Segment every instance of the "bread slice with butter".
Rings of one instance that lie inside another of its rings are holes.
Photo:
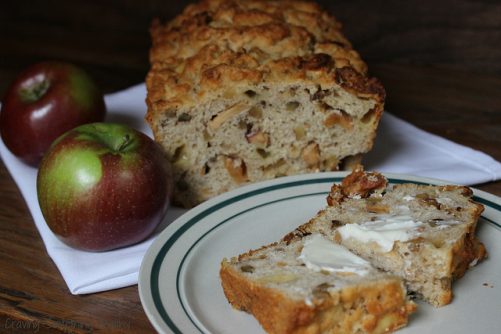
[[[221,280],[225,295],[233,307],[253,314],[267,332],[276,334],[289,333],[383,333],[390,332],[407,324],[409,314],[415,310],[415,304],[407,299],[406,290],[400,278],[377,270],[366,261],[320,234],[314,234],[302,237],[296,236],[292,241],[282,241],[248,252],[230,260],[223,260],[220,271]]]
[[[301,226],[284,238],[287,243],[312,233],[323,233],[368,261],[375,266],[403,278],[408,289],[417,296],[438,307],[450,303],[452,299],[452,282],[464,275],[467,269],[473,266],[486,257],[485,247],[475,236],[477,222],[484,207],[472,200],[472,191],[468,187],[447,185],[443,186],[404,184],[389,186],[385,177],[378,173],[367,173],[360,167],[344,179],[342,183],[333,185],[327,200],[329,205],[309,222]]]

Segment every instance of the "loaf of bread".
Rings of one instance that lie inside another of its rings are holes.
[[[415,304],[407,299],[405,288],[400,278],[380,271],[342,246],[338,245],[319,234],[313,234],[287,242],[283,241],[248,252],[230,260],[223,260],[220,271],[221,280],[225,295],[233,307],[253,314],[267,332],[276,334],[303,333],[313,334],[330,333],[383,333],[390,332],[407,324],[408,315],[415,310]]]
[[[399,184],[388,187],[386,178],[378,173],[367,173],[358,168],[338,184],[333,185],[328,198],[328,206],[310,221],[285,237],[285,241],[291,241],[312,233],[323,233],[365,259],[378,268],[392,273],[404,279],[409,290],[417,296],[437,307],[450,303],[452,298],[452,282],[456,279],[462,277],[467,269],[475,265],[486,256],[485,248],[475,235],[477,221],[483,209],[482,205],[471,200],[472,192],[469,188],[461,186],[439,186],[408,184]]]
[[[148,111],[146,117],[156,140],[160,143],[173,166],[175,181],[174,202],[191,207],[213,196],[247,183],[288,175],[317,171],[330,171],[348,167],[371,149],[383,108],[385,92],[382,86],[376,79],[368,77],[366,65],[341,32],[341,24],[331,15],[323,11],[315,3],[304,1],[227,0],[207,0],[189,6],[178,16],[166,25],[156,21],[151,26],[152,44],[150,55],[151,68],[146,78]]]

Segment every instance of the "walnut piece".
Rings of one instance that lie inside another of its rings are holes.
[[[320,160],[320,150],[318,144],[314,142],[311,142],[303,149],[302,156],[303,159],[310,168],[318,168],[318,167]]]
[[[259,131],[250,133],[245,135],[247,142],[248,142],[260,148],[264,148],[268,146],[269,144],[269,135],[259,130]]]
[[[224,161],[224,165],[228,172],[235,182],[240,183],[242,183],[248,180],[247,175],[246,167],[245,163],[241,158],[237,157],[227,156]]]
[[[338,125],[347,130],[349,130],[353,128],[353,121],[351,116],[347,114],[344,110],[338,110],[338,111],[331,113],[324,121],[324,125],[328,128],[330,128],[336,125]]]
[[[366,173],[361,165],[358,165],[352,172],[344,178],[341,184],[334,184],[331,188],[331,190],[327,198],[327,202],[329,206],[333,206],[339,204],[346,198],[353,198],[357,197],[362,198],[366,198],[382,194],[386,188],[388,181],[382,174],[375,172],[368,172]],[[376,208],[377,204],[376,202],[375,206],[370,208],[375,212],[384,212],[387,210],[383,208]]]

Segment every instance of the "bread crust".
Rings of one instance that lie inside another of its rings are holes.
[[[188,6],[180,15],[165,25],[156,19],[151,25],[152,47],[150,51],[151,69],[146,77],[148,111],[146,119],[152,125],[155,114],[180,105],[196,104],[202,96],[235,84],[256,85],[263,82],[295,82],[299,80],[311,80],[323,86],[338,84],[358,96],[378,101],[376,111],[380,115],[385,97],[384,88],[376,78],[367,78],[367,66],[341,32],[341,24],[330,14],[324,11],[316,3],[304,1],[259,1],[206,0]]]

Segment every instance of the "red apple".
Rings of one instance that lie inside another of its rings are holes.
[[[49,227],[60,239],[71,247],[91,251],[105,251],[134,244],[148,237],[163,218],[169,199],[171,183],[167,162],[158,144],[142,133],[123,125],[108,123],[93,123],[80,126],[66,133],[55,141],[44,157],[40,165],[37,178],[37,194],[41,210]]]
[[[105,116],[105,107],[103,95],[93,80],[81,69],[71,64],[59,62],[42,62],[32,66],[19,75],[8,89],[2,103],[0,115],[0,129],[2,138],[5,144],[12,153],[27,163],[34,166],[38,165],[44,153],[55,139],[67,131],[81,124],[103,121]]]

